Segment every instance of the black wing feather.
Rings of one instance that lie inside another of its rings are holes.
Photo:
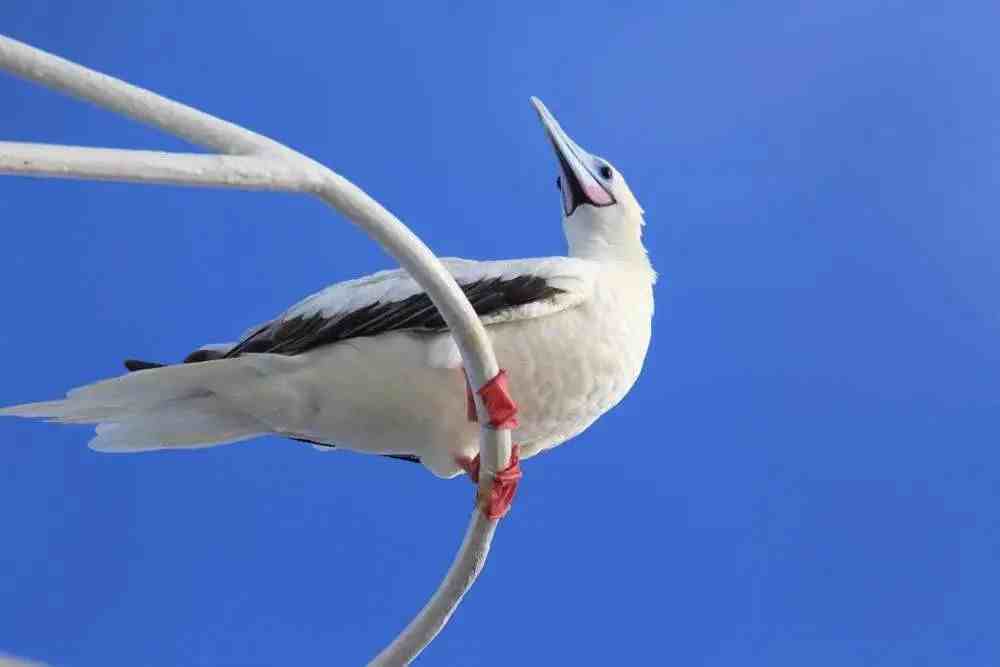
[[[447,327],[439,312],[425,293],[419,293],[398,301],[373,303],[349,312],[326,316],[319,312],[271,322],[251,334],[224,355],[231,358],[246,353],[267,353],[289,355],[298,355],[321,346],[356,337],[373,336],[392,331],[443,331]],[[525,275],[504,279],[499,278],[485,279],[460,285],[478,315],[483,316],[503,310],[554,297],[565,291],[548,284],[543,277]]]
[[[322,346],[357,337],[373,336],[392,331],[444,331],[448,327],[426,293],[418,293],[404,299],[390,302],[375,302],[347,312],[325,317],[321,312],[272,321],[259,327],[228,351],[198,349],[186,357],[183,363],[193,363],[254,353],[297,355]],[[530,275],[522,275],[509,278],[489,278],[459,285],[479,316],[485,316],[502,310],[552,298],[566,291],[548,284],[546,278]],[[163,364],[128,359],[125,366],[131,371],[158,367]]]

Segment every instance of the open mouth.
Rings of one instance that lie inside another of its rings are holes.
[[[576,145],[566,134],[541,102],[533,97],[534,103],[558,160],[561,174],[560,179],[560,189],[562,193],[565,216],[570,216],[580,205],[587,204],[597,207],[609,206],[616,203],[614,196],[608,191],[586,165],[590,161],[595,160]]]

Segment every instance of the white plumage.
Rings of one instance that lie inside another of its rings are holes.
[[[65,399],[4,408],[0,414],[98,425],[91,448],[119,452],[210,446],[274,433],[363,452],[415,456],[436,475],[450,477],[463,471],[455,460],[477,454],[479,425],[467,421],[465,381],[457,348],[417,284],[402,270],[394,270],[335,284],[300,301],[274,320],[250,330],[239,342],[202,347],[201,361],[141,370],[71,391]],[[480,313],[501,365],[510,372],[512,394],[519,404],[520,426],[511,434],[525,459],[573,437],[623,398],[638,376],[649,344],[655,276],[641,242],[642,211],[622,178],[606,161],[588,154],[570,140],[540,102],[535,103],[559,160],[564,219],[570,257],[481,262],[457,259],[442,260]]]

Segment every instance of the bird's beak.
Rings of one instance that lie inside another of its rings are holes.
[[[531,101],[535,108],[556,154],[561,171],[560,182],[565,215],[569,217],[580,204],[589,204],[596,207],[613,205],[617,202],[614,197],[591,170],[596,163],[596,159],[576,144],[564,131],[542,102],[536,97],[532,97]]]

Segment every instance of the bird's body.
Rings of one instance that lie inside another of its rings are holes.
[[[65,399],[1,409],[0,414],[50,418],[62,422],[99,424],[91,447],[107,452],[209,446],[273,433],[311,441],[332,452],[338,449],[413,457],[439,476],[450,477],[464,470],[460,463],[477,454],[479,425],[469,421],[466,409],[466,382],[457,348],[432,305],[408,275],[397,269],[337,284],[307,298],[234,343],[200,348],[181,365],[134,364],[135,372],[72,391]],[[654,274],[641,243],[641,210],[622,181],[603,187],[614,206],[600,202],[602,192],[566,163],[559,143],[565,136],[554,120],[546,126],[562,166],[565,224],[571,257],[486,262],[443,260],[482,318],[498,359],[511,378],[511,392],[519,407],[519,424],[512,435],[525,459],[575,436],[624,397],[638,377],[650,340]],[[574,193],[566,194],[572,178],[581,178]],[[539,104],[544,123],[551,118]]]
[[[244,387],[238,400],[241,411],[260,411],[259,406],[268,406],[268,414],[257,417],[274,431],[358,451],[415,456],[437,475],[452,476],[462,471],[455,461],[474,456],[478,450],[478,425],[466,419],[465,382],[459,355],[448,332],[395,331],[372,337],[354,338],[293,357],[284,357],[272,366],[267,379]],[[519,426],[512,434],[525,459],[579,433],[624,396],[638,376],[649,340],[652,302],[648,277],[644,288],[628,284],[646,278],[618,268],[581,264],[594,272],[591,296],[576,305],[550,314],[523,320],[493,322],[486,327],[498,359],[510,373],[513,395],[519,406]],[[641,298],[621,299],[623,293]]]

